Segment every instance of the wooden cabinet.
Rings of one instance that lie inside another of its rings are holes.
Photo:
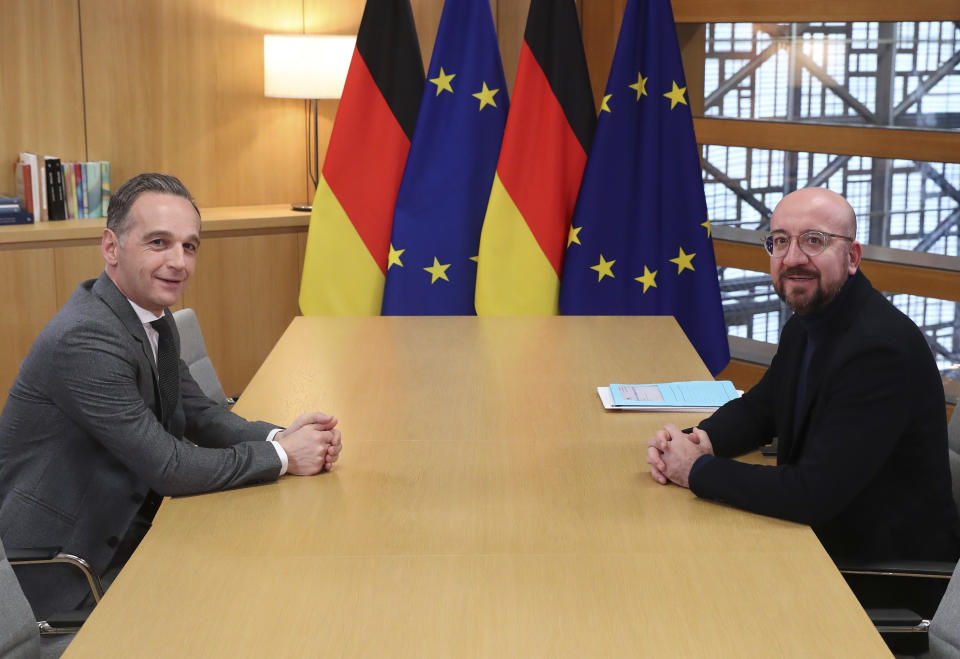
[[[182,305],[196,309],[210,356],[228,395],[241,392],[294,316],[298,314],[297,302],[309,214],[293,212],[285,205],[202,209],[201,248],[197,268],[184,295]],[[81,281],[98,276],[104,265],[98,249],[105,220],[72,220],[21,227],[0,227],[0,333],[6,346],[0,353],[0,405],[4,404],[21,362],[36,337]]]

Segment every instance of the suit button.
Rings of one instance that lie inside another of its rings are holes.
[[[143,495],[142,495],[138,493],[134,493],[131,497],[131,499],[134,503],[138,503],[142,502],[144,498]]]
[[[107,541],[107,545],[112,548],[116,547],[118,545],[119,541],[119,539],[115,536],[111,536]]]

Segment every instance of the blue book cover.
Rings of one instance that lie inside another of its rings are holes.
[[[22,210],[17,210],[15,211],[0,211],[0,226],[7,225],[34,224],[34,218],[32,213]]]
[[[719,407],[738,396],[737,392],[731,381],[714,381],[710,380],[641,384],[610,384],[610,390],[614,404],[619,406],[669,408],[677,407],[684,408],[694,408],[698,407],[711,408]]]

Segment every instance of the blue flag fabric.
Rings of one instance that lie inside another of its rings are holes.
[[[474,296],[479,238],[499,154],[508,108],[508,95],[489,0],[446,0],[429,68],[428,78],[395,209],[382,313],[386,315],[474,315]]]
[[[561,283],[560,306],[563,315],[674,315],[712,374],[720,372],[730,359],[698,154],[677,39],[669,0],[628,0],[594,139],[573,218]]]

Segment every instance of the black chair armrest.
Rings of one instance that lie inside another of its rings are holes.
[[[76,633],[89,616],[94,608],[90,607],[62,613],[57,613],[50,616],[44,621],[38,623],[41,634],[61,634]]]
[[[876,627],[888,627],[919,628],[925,622],[929,625],[929,621],[925,621],[920,615],[913,611],[908,609],[867,609],[866,612]]]
[[[890,576],[894,577],[905,577],[925,579],[942,579],[949,582],[957,563],[941,561],[899,560],[901,561],[892,561],[855,563],[845,562],[837,563],[837,567],[842,574]]]
[[[6,549],[7,557],[10,563],[29,563],[47,561],[52,559],[61,552],[62,547],[31,547],[27,548],[10,548]]]
[[[849,562],[838,562],[837,566],[849,586],[865,609],[909,609],[928,621],[933,615],[946,589],[955,568],[955,563],[939,561],[900,560],[892,561],[853,563]]]

